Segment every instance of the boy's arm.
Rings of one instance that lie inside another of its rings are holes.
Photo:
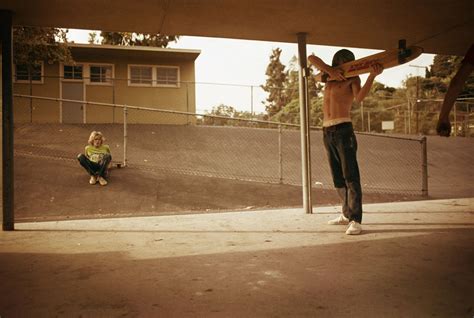
[[[332,78],[338,80],[346,80],[346,78],[341,74],[341,70],[338,69],[330,66],[325,63],[318,57],[313,54],[308,57],[308,61],[318,69],[328,74]]]
[[[451,130],[451,126],[449,118],[449,114],[453,107],[455,102],[465,83],[474,69],[474,64],[462,63],[460,68],[452,79],[449,85],[448,89],[444,98],[443,104],[441,108],[437,125],[437,131],[440,136],[444,136],[449,137]]]
[[[353,92],[355,99],[356,102],[359,103],[364,99],[369,92],[372,85],[376,76],[381,74],[383,70],[383,68],[380,64],[376,64],[372,66],[372,70],[369,75],[363,87],[361,89],[360,86],[360,78],[358,82],[359,84],[354,87],[354,83],[353,86]]]

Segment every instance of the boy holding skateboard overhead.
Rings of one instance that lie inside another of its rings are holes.
[[[351,121],[350,112],[353,101],[360,102],[364,99],[370,90],[376,76],[382,73],[383,67],[379,64],[374,64],[365,84],[361,88],[361,81],[359,77],[345,78],[337,67],[344,63],[355,60],[354,54],[345,48],[335,53],[331,66],[324,63],[319,57],[312,55],[308,57],[309,62],[321,71],[327,73],[332,80],[327,82],[324,89],[323,110],[324,117],[323,122],[323,129],[324,143],[328,157],[335,188],[343,201],[342,214],[335,219],[327,222],[332,225],[349,225],[345,233],[349,235],[356,235],[361,233],[362,211],[362,194],[359,170],[356,156],[357,142]]]

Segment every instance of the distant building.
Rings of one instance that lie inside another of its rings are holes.
[[[125,105],[194,113],[196,109],[195,98],[195,60],[200,55],[200,50],[170,49],[166,48],[78,44],[70,44],[72,55],[75,62],[73,65],[43,63],[33,70],[31,85],[28,76],[28,70],[23,65],[14,65],[14,94],[20,94],[64,99]],[[14,122],[19,123],[33,122],[38,123],[123,123],[123,109],[119,107],[112,107],[60,101],[33,99],[31,103],[29,99],[14,97]],[[161,113],[130,110],[128,112],[128,123],[152,123],[185,124],[190,123],[190,116],[176,115],[165,115]]]

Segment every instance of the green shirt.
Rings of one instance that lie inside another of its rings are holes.
[[[85,155],[92,161],[97,163],[101,161],[103,158],[105,154],[111,154],[110,149],[108,145],[102,145],[99,147],[95,147],[91,145],[89,145],[85,147]]]

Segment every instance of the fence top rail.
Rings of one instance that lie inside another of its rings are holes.
[[[158,112],[165,113],[183,115],[194,116],[198,116],[231,120],[248,122],[257,123],[295,127],[301,127],[297,124],[285,123],[270,121],[257,120],[253,119],[237,118],[215,115],[195,113],[162,109],[130,105],[111,103],[97,102],[82,100],[75,100],[59,98],[51,97],[36,96],[20,94],[14,94],[14,97],[22,98],[46,100],[76,103],[90,105],[109,107],[117,107],[129,110],[129,109]],[[315,129],[322,129],[319,127],[312,127]]]
[[[367,135],[373,137],[387,138],[394,139],[404,140],[413,141],[422,142],[425,137],[423,136],[417,137],[419,138],[411,137],[407,137],[388,135],[380,133],[364,132],[357,131],[356,133],[359,135]]]
[[[257,120],[253,119],[237,118],[216,115],[195,113],[180,111],[169,110],[146,107],[131,105],[120,104],[99,102],[79,100],[74,100],[61,98],[37,96],[20,94],[14,94],[15,97],[22,98],[56,101],[76,103],[107,107],[118,107],[124,109],[130,109],[148,111],[191,116],[197,116],[221,119],[239,121],[251,123],[257,123],[270,125],[300,128],[299,124],[284,123],[272,121]],[[362,135],[373,136],[371,137],[387,138],[422,142],[425,137],[419,137],[419,138],[395,136],[377,133],[361,132],[356,132],[357,134]],[[310,129],[319,131],[323,128],[319,126],[310,126]]]

